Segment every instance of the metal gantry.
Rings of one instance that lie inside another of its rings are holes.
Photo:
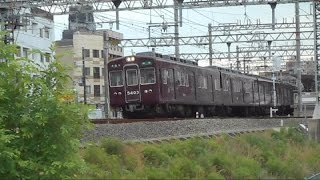
[[[249,31],[260,30],[271,29],[273,28],[271,23],[262,23],[258,21],[257,23],[244,24],[232,23],[227,23],[221,24],[214,26],[212,26],[212,32],[215,34],[220,34],[220,33],[224,34],[229,33],[235,31]],[[294,29],[295,27],[295,21],[289,22],[285,22],[285,21],[281,23],[275,23],[274,25],[277,30],[282,29]],[[313,22],[300,22],[300,28],[305,29],[312,29],[313,27]]]
[[[240,59],[247,58],[255,58],[268,57],[268,53],[269,53],[267,48],[245,47],[240,47],[238,51],[231,51],[230,53],[231,59],[235,60],[238,56]],[[284,59],[290,59],[292,60],[296,55],[296,48],[293,46],[289,45],[285,45],[283,46],[271,46],[271,51],[275,53],[275,55],[283,58]],[[210,57],[209,56],[210,53],[180,53],[180,57],[183,59],[196,60],[206,60]],[[314,45],[302,45],[301,48],[301,56],[306,57],[312,57],[314,53],[313,46]],[[212,55],[212,59],[215,60],[224,60],[228,59],[228,52],[213,52]]]
[[[269,40],[273,41],[295,41],[296,33],[295,31],[285,32],[279,31],[277,32],[254,32],[256,33],[249,32],[239,33],[220,35],[212,35],[212,43],[214,44],[231,42],[234,43],[243,43],[260,42],[264,41],[265,42]],[[153,37],[149,38],[127,39],[123,39],[121,43],[122,47],[151,47],[170,46],[174,46],[174,37],[170,36],[168,37]],[[186,45],[195,45],[199,46],[204,45],[209,45],[209,35],[199,36],[179,37],[179,46]],[[313,31],[312,30],[306,31],[301,32],[301,40],[313,40]]]
[[[83,13],[88,12],[98,12],[123,11],[134,10],[153,9],[174,8],[174,4],[173,1],[165,0],[105,0],[41,0],[0,0],[0,8],[6,8],[6,9],[14,7],[18,9],[21,8],[41,8],[49,13],[54,15],[58,15],[69,14],[69,6],[91,6],[95,7],[92,10],[88,9],[84,10]],[[296,1],[294,0],[254,0],[193,0],[185,0],[180,2],[180,7],[185,9],[194,8],[224,7],[231,6],[258,5],[266,5],[274,3],[279,4],[284,4],[293,3]],[[310,0],[299,0],[299,2],[310,2]]]

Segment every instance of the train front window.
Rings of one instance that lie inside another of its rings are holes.
[[[112,87],[123,86],[123,82],[122,71],[113,71],[111,72],[110,73],[110,86]]]
[[[154,84],[155,82],[155,69],[153,68],[142,68],[144,69],[140,69],[140,81],[142,85],[145,84]]]
[[[135,69],[130,69],[126,71],[127,75],[127,85],[130,86],[138,85],[138,83],[137,70]]]

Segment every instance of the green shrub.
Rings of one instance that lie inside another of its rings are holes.
[[[166,179],[170,178],[170,174],[168,170],[163,169],[159,168],[154,168],[150,167],[152,168],[146,168],[145,171],[147,180],[148,179]]]
[[[289,128],[287,132],[287,137],[293,141],[295,143],[303,145],[306,141],[306,136],[305,136],[300,132],[293,128]]]
[[[274,175],[278,176],[283,177],[287,174],[286,171],[286,167],[283,161],[282,161],[275,157],[271,157],[273,158],[269,158],[266,164],[266,167],[272,175]]]
[[[122,152],[124,145],[120,140],[112,138],[106,138],[101,141],[101,146],[105,151],[107,154],[114,155],[120,155]]]
[[[179,155],[179,151],[178,150],[175,146],[174,144],[168,144],[164,145],[161,147],[162,151],[168,155],[169,157],[173,158]]]
[[[260,165],[255,160],[247,158],[248,157],[237,157],[236,162],[235,160],[237,166],[232,170],[232,174],[233,178],[238,179],[258,179],[260,175],[261,171]]]
[[[163,164],[168,162],[170,158],[169,157],[168,155],[161,151],[161,149],[153,146],[147,146],[143,151],[144,159],[146,163],[147,164],[153,166],[161,166]]]
[[[84,155],[84,160],[89,163],[92,164],[100,165],[102,167],[107,164],[106,163],[107,155],[105,153],[100,147],[92,146],[90,146],[85,150]]]
[[[219,152],[215,154],[209,157],[208,156],[209,163],[213,166],[211,167],[215,166],[220,173],[225,176],[230,175],[231,173],[232,168],[233,170],[234,159],[233,157],[224,153],[220,152]]]
[[[188,178],[186,179],[195,178],[203,178],[205,177],[205,173],[202,168],[193,161],[189,159],[185,158],[175,158],[171,163],[169,169],[171,170],[174,177],[175,178],[179,179],[183,179]]]
[[[225,179],[224,176],[223,176],[217,172],[213,171],[215,172],[210,172],[207,177],[207,179],[214,180],[219,180],[217,179],[221,180],[224,180]]]

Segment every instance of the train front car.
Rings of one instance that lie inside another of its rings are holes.
[[[155,60],[153,57],[135,56],[127,56],[129,57],[118,58],[113,60],[108,63],[109,79],[109,83],[110,103],[111,107],[117,111],[121,110],[123,112],[123,116],[129,118],[140,118],[152,116],[154,112],[154,108],[158,101],[158,95],[157,78],[155,66]]]

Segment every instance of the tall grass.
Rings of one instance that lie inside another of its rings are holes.
[[[281,129],[280,133],[272,131],[263,133],[251,134],[246,134],[239,137],[231,138],[226,136],[222,136],[214,139],[203,139],[195,138],[184,141],[151,145],[135,144],[125,144],[120,141],[113,139],[104,139],[99,147],[93,146],[87,147],[82,154],[90,170],[85,178],[130,179],[267,179],[274,178],[278,179],[297,178],[302,179],[316,172],[320,172],[320,144],[307,140],[305,136],[301,134],[294,129]]]

